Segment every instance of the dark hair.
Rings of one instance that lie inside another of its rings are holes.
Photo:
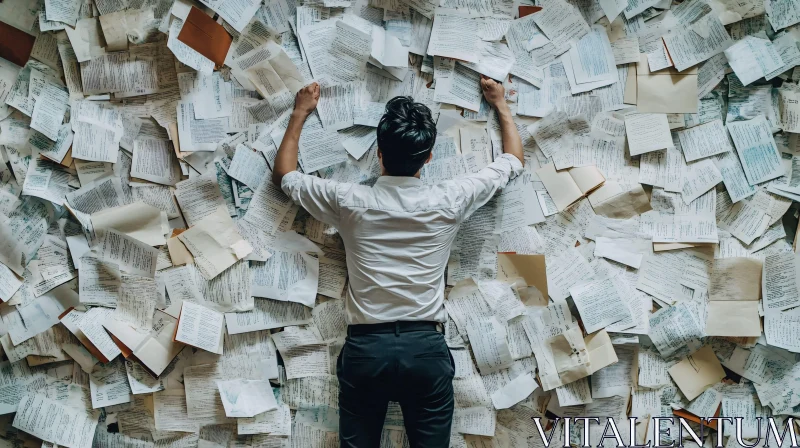
[[[377,142],[382,157],[383,165],[388,174],[395,176],[413,176],[420,170],[427,160],[435,142],[437,131],[429,108],[423,104],[414,102],[411,97],[399,96],[390,100],[386,106],[386,110],[377,127]]]

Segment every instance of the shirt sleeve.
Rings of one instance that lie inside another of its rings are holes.
[[[292,171],[283,176],[281,183],[281,190],[297,204],[304,208],[308,213],[316,219],[332,226],[338,226],[340,211],[338,198],[339,182],[323,179],[296,171]]]
[[[461,209],[461,221],[465,220],[478,209],[491,199],[498,190],[504,188],[508,182],[522,172],[523,166],[519,159],[513,155],[503,153],[496,160],[475,174],[459,179],[458,183],[464,196]]]

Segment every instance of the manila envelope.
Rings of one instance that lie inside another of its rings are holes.
[[[637,110],[641,113],[698,113],[697,83],[698,77],[696,67],[679,72],[673,67],[650,73],[647,57],[643,53],[637,66]]]
[[[222,66],[232,42],[232,36],[226,31],[224,27],[216,22],[210,17],[197,8],[192,6],[190,11],[178,36],[178,40],[184,43],[204,56],[214,62],[217,68]]]
[[[519,18],[522,18],[542,10],[542,7],[538,6],[534,6],[520,5],[519,8]]]
[[[33,36],[3,22],[0,22],[0,36],[3,36],[0,40],[0,57],[20,67],[24,66],[27,62],[33,49],[36,38]]]
[[[692,400],[698,396],[709,387],[719,382],[724,378],[726,374],[714,352],[710,346],[706,346],[669,368],[668,372],[688,400]]]
[[[498,279],[505,280],[510,280],[521,276],[529,286],[535,286],[542,294],[544,298],[548,297],[547,281],[545,259],[545,255],[530,255],[507,253],[498,253]]]

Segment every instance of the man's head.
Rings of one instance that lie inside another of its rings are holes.
[[[377,133],[377,141],[382,163],[386,174],[393,176],[414,176],[430,158],[437,131],[429,108],[421,103],[415,103],[411,97],[398,96],[387,102],[386,111],[378,124]]]

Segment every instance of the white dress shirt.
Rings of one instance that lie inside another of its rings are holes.
[[[435,185],[424,185],[419,178],[381,176],[373,187],[332,181],[294,171],[284,175],[281,185],[283,191],[315,218],[338,229],[345,245],[349,282],[345,309],[348,324],[367,324],[398,321],[445,321],[446,316],[443,304],[445,283],[444,274],[451,248],[460,224],[524,169],[521,163],[514,155],[502,154],[492,163],[477,173]]]

